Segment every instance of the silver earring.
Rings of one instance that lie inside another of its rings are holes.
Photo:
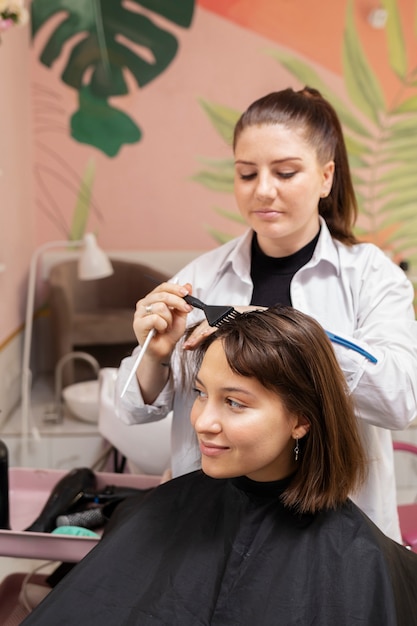
[[[294,449],[294,455],[296,463],[298,461],[299,453],[299,440],[300,439],[296,438],[296,441]]]

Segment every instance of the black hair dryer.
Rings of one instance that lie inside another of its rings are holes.
[[[67,474],[56,484],[49,497],[40,514],[32,524],[24,530],[34,532],[52,532],[56,527],[56,520],[58,516],[68,513],[83,499],[86,493],[93,491],[96,487],[96,477],[93,471],[88,468],[78,468],[71,471]]]

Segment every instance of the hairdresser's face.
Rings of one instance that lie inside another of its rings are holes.
[[[266,255],[280,257],[294,253],[312,240],[319,231],[318,205],[320,198],[329,195],[333,178],[334,165],[333,160],[323,166],[319,164],[315,149],[307,143],[300,130],[288,128],[279,124],[248,126],[242,132],[235,147],[235,195],[240,212],[246,221],[257,233],[260,246]]]
[[[295,469],[294,454],[295,436],[302,437],[306,431],[299,425],[296,417],[288,413],[277,394],[264,388],[257,379],[240,376],[232,372],[226,360],[221,341],[217,339],[207,350],[195,384],[196,397],[191,414],[191,422],[198,437],[202,459],[202,469],[207,475],[217,478],[233,477],[243,475],[258,481],[269,481],[281,479],[289,475]]]

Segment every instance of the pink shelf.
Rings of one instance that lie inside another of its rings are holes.
[[[98,539],[92,538],[57,535],[45,533],[24,532],[24,528],[28,527],[36,518],[41,511],[55,485],[69,471],[22,468],[9,468],[9,477],[10,523],[12,530],[0,530],[0,555],[5,556],[42,559],[71,562],[76,562],[83,558],[97,543]],[[96,473],[98,490],[108,485],[132,487],[144,489],[155,486],[160,483],[160,476],[107,473]]]

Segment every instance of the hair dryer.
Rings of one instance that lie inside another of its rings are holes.
[[[43,508],[41,512],[34,522],[24,530],[34,532],[50,532],[56,528],[56,520],[58,516],[68,513],[85,496],[86,492],[90,492],[96,488],[96,477],[93,471],[88,468],[77,468],[67,474],[56,484]]]

